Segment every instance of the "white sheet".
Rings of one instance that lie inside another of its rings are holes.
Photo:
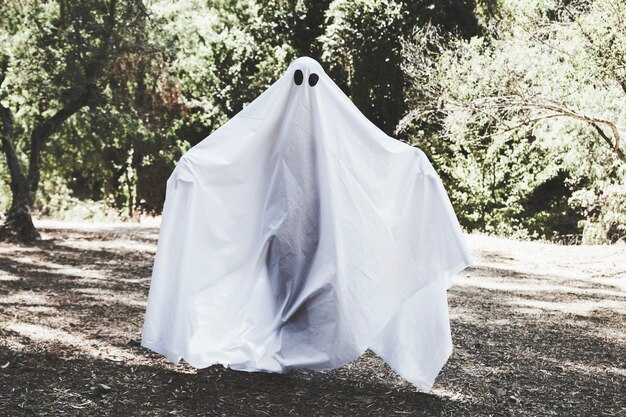
[[[366,119],[312,58],[304,57],[296,59],[282,76],[258,98],[183,156],[169,179],[141,344],[176,362],[182,358],[198,369],[219,363],[237,370],[285,372],[292,368],[332,369],[352,361],[370,347],[403,376],[422,389],[428,390],[452,350],[446,292],[452,275],[471,263],[457,219],[440,180],[424,153],[388,136]]]

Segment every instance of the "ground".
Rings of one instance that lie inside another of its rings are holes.
[[[34,247],[0,244],[0,416],[346,416],[626,416],[626,245],[600,246],[563,246],[534,242],[522,242],[476,235],[466,237],[477,264],[458,275],[449,293],[454,352],[430,393],[422,393],[396,375],[378,358],[369,352],[354,363],[331,372],[320,373],[300,371],[285,375],[237,372],[217,366],[202,370],[168,363],[161,356],[138,346],[158,231],[157,224],[77,224],[46,221],[37,223],[46,241]]]

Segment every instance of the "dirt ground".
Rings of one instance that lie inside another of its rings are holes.
[[[0,416],[448,416],[626,416],[626,245],[600,246],[560,246],[535,242],[521,242],[475,235],[467,236],[476,264],[459,275],[449,295],[455,350],[430,393],[421,393],[390,370],[379,358],[369,352],[352,364],[330,372],[319,373],[300,371],[284,375],[236,372],[217,366],[202,370],[168,363],[160,356],[138,346],[158,231],[157,222],[138,225],[43,222],[38,223],[46,242],[34,247],[0,244]]]

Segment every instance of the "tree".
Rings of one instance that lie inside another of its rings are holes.
[[[10,174],[12,201],[0,233],[4,237],[31,242],[40,238],[32,222],[30,211],[40,182],[42,156],[51,137],[58,132],[65,122],[84,108],[101,105],[104,101],[103,91],[109,86],[111,66],[142,46],[137,43],[148,16],[141,0],[93,0],[84,2],[59,1],[43,4],[37,1],[5,2],[0,5],[0,40],[7,46],[0,59],[0,114],[2,122],[2,144]],[[16,113],[20,117],[16,124]]]
[[[405,50],[405,67],[413,82],[411,109],[399,127],[422,147],[426,148],[438,164],[465,227],[504,234],[551,238],[581,234],[584,242],[605,242],[626,238],[626,211],[615,208],[626,201],[626,189],[616,186],[626,179],[625,149],[620,137],[626,112],[624,96],[626,32],[621,21],[626,14],[625,3],[612,0],[597,0],[593,2],[569,2],[535,3],[503,2],[495,16],[488,34],[468,41],[457,39],[448,42],[435,30],[418,32]]]
[[[0,3],[0,41],[5,45],[0,93],[2,146],[10,181],[12,198],[2,234],[32,241],[38,238],[29,211],[60,214],[61,208],[92,203],[117,209],[121,215],[133,216],[136,212],[159,212],[163,200],[165,179],[184,150],[199,142],[267,88],[297,56],[308,55],[323,61],[325,67],[368,117],[390,134],[406,108],[406,78],[401,69],[401,40],[409,36],[414,25],[432,21],[466,36],[479,30],[472,0],[439,2],[387,0],[361,0],[357,2],[322,0],[211,0],[151,1],[147,11],[141,0],[90,0],[85,2],[20,0]],[[8,182],[5,173],[1,172],[1,187]]]
[[[294,50],[296,56],[309,56],[320,61],[322,54],[322,45],[318,39],[325,31],[325,16],[333,0],[257,0],[260,7],[260,16],[268,25],[268,34],[272,39],[279,38],[290,45]]]
[[[469,37],[480,33],[480,27],[474,12],[475,6],[474,1],[442,1],[438,2],[407,0],[338,0],[332,2],[326,16],[325,34],[319,38],[323,45],[323,59],[330,67],[331,74],[338,84],[351,98],[355,104],[371,121],[388,134],[393,134],[395,127],[407,110],[406,95],[408,80],[402,69],[402,44],[410,39],[414,28],[432,24],[438,25],[444,34],[455,33],[462,37]]]

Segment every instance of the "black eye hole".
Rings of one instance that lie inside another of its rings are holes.
[[[310,86],[315,86],[317,83],[319,79],[319,77],[317,74],[313,73],[311,73],[309,77],[308,82]]]
[[[304,75],[303,77],[303,72],[299,69],[295,71],[294,76],[294,81],[296,85],[301,85],[303,81]]]

